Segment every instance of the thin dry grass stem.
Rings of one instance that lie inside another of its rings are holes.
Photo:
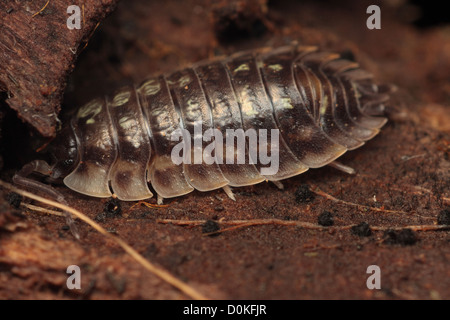
[[[37,15],[43,12],[48,5],[50,1],[51,0],[48,0],[46,4],[37,12],[32,15],[32,19],[33,18]]]
[[[376,227],[378,226],[371,227],[372,230],[377,231],[395,230],[410,229],[414,231],[433,231],[446,230],[450,230],[450,225],[408,225],[410,226],[396,227]]]
[[[393,210],[387,209],[368,206],[342,200],[339,199],[321,190],[317,187],[311,189],[312,192],[334,202],[341,203],[350,206],[356,207],[362,209],[379,212],[387,213],[400,214],[410,215],[412,214],[405,211],[399,210]],[[415,213],[413,214],[424,219],[432,219],[432,217],[423,216]]]
[[[51,200],[47,199],[17,188],[7,183],[0,180],[0,186],[17,193],[23,196],[55,207],[68,212],[74,215],[92,227],[104,236],[117,244],[127,253],[139,263],[144,268],[181,291],[191,298],[199,300],[207,300],[207,297],[174,276],[164,269],[153,264],[147,260],[123,240],[107,231],[97,223],[79,211],[70,207]]]
[[[231,231],[238,229],[247,227],[251,226],[255,226],[255,224],[253,223],[243,223],[243,224],[219,230],[211,232],[201,234],[204,236],[209,236],[222,233],[224,232]]]
[[[433,192],[433,191],[423,187],[419,186],[414,186],[412,187],[418,191],[416,192],[424,192],[435,196]],[[449,204],[450,204],[450,197],[445,197],[443,196],[439,198],[441,199],[441,200]]]
[[[20,205],[25,208],[26,208],[35,212],[38,212],[53,215],[64,217],[65,217],[64,213],[37,206],[25,203],[21,203]]]
[[[99,27],[100,23],[101,22],[98,22],[91,33],[87,39],[85,44],[81,50],[80,53],[84,51],[88,45],[89,44],[89,40],[90,40],[97,29]],[[84,12],[83,14],[83,20],[84,18]]]
[[[164,205],[154,204],[144,201],[139,201],[130,207],[129,210],[131,210],[139,206],[143,205],[149,208],[162,208],[169,207],[169,205],[168,204]]]
[[[300,221],[273,219],[254,219],[250,220],[242,220],[216,221],[219,225],[233,226],[213,232],[203,234],[205,235],[209,235],[221,233],[234,230],[240,228],[252,226],[271,225],[292,226],[315,230],[347,230],[352,228],[355,224],[340,226],[325,227],[320,225],[307,222]],[[371,226],[370,228],[375,231],[400,230],[409,228],[414,231],[433,231],[450,229],[450,226],[446,225],[411,225],[407,226],[395,227]],[[165,219],[157,219],[156,222],[163,224],[170,224],[184,226],[202,226],[207,220],[187,220]]]
[[[393,185],[389,184],[389,189],[397,191],[404,192],[405,188],[414,189],[414,190],[407,191],[411,194],[416,195],[423,195],[423,193],[426,193],[431,195],[439,199],[448,204],[450,204],[450,197],[446,195],[447,196],[438,196],[431,190],[421,186],[412,185],[408,184],[397,185]],[[385,183],[384,181],[377,179],[375,179],[369,175],[359,174],[359,176],[369,178],[373,180],[374,181],[381,183]]]
[[[448,204],[450,204],[450,197],[444,196],[438,196],[431,190],[424,187],[411,185],[405,185],[401,187],[399,186],[394,186],[389,188],[392,190],[403,192],[405,191],[405,187],[409,188],[414,190],[412,190],[408,191],[409,194],[416,195],[423,195],[424,193],[432,195],[434,198],[439,199]]]

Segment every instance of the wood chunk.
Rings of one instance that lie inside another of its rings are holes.
[[[0,1],[0,81],[1,85],[0,91],[6,92],[6,103],[13,109],[17,111],[19,117],[32,126],[45,137],[53,137],[56,132],[58,121],[57,116],[59,112],[68,74],[73,70],[76,57],[82,50],[98,25],[115,7],[118,0],[106,0],[102,1],[86,0],[80,8],[81,16],[81,29],[70,30],[67,26],[67,19],[71,16],[67,12],[68,5],[66,1],[61,0],[39,1]]]

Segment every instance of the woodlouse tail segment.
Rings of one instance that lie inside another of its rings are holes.
[[[368,116],[372,116],[381,117],[386,115],[386,105],[390,99],[390,94],[394,93],[397,89],[396,85],[388,84],[384,84],[378,85],[371,83],[358,82],[357,87],[358,91],[361,92],[362,97],[360,98],[361,104],[361,112]]]
[[[384,90],[384,86],[377,86],[373,84],[372,78],[372,74],[360,69],[357,63],[342,59],[338,59],[327,63],[323,66],[323,70],[328,73],[333,84],[337,89],[337,99],[342,101],[342,106],[345,106],[345,110],[350,121],[345,121],[344,125],[355,130],[355,136],[364,141],[371,139],[378,133],[378,129],[385,124],[386,120],[382,118],[372,117],[373,116],[379,116],[383,115],[379,110],[375,113],[368,112],[369,106],[365,111],[360,99],[366,97],[373,99],[375,93],[380,96],[389,92]]]
[[[323,71],[323,66],[332,61],[338,59],[341,55],[324,52],[320,52],[307,55],[301,60],[312,72],[312,76],[316,76],[320,85],[315,87],[314,89],[318,103],[318,121],[319,125],[329,138],[339,144],[344,146],[349,150],[357,148],[363,145],[365,142],[349,132],[345,125],[346,121],[345,113],[342,109],[343,105],[338,105],[337,97],[334,90],[335,90],[329,76]]]
[[[52,167],[46,162],[42,160],[35,160],[25,165],[19,172],[14,175],[12,180],[15,184],[20,185],[27,188],[32,190],[37,193],[42,192],[56,201],[64,205],[68,205],[63,195],[54,188],[52,186],[42,183],[31,178],[28,177],[34,173],[38,173],[46,176],[50,176],[52,172]],[[64,212],[66,218],[66,222],[75,238],[80,239],[79,233],[71,215],[69,212]]]
[[[364,110],[369,109],[369,105],[380,103],[387,100],[388,96],[377,92],[377,86],[372,81],[373,76],[369,73],[359,69],[354,70],[349,70],[342,73],[340,80],[348,98],[347,108],[347,112],[355,124],[359,126],[370,130],[374,130],[375,134],[378,133],[379,129],[387,122],[387,118],[381,117],[382,114],[371,115]]]
[[[324,87],[329,91],[328,97],[332,97],[330,101],[326,100],[326,102],[330,104],[333,120],[332,125],[336,125],[340,130],[340,131],[345,133],[344,139],[348,139],[345,137],[351,137],[354,142],[353,146],[348,146],[349,149],[353,149],[370,139],[379,132],[378,130],[361,127],[359,124],[352,119],[348,111],[349,98],[345,88],[342,82],[341,75],[343,72],[357,68],[359,64],[338,58],[333,60],[329,59],[320,64],[320,70],[322,75],[328,84]],[[355,143],[355,140],[360,141]]]

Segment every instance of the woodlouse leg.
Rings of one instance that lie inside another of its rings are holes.
[[[271,181],[274,185],[278,187],[278,189],[283,190],[284,190],[284,186],[281,181]]]
[[[382,94],[389,93],[394,93],[398,91],[398,86],[397,86],[394,84],[379,84],[378,86],[377,84],[378,92],[380,93],[384,93]]]
[[[229,198],[233,200],[234,201],[236,201],[236,199],[230,187],[227,185],[222,188]]]
[[[158,205],[162,205],[163,203],[164,198],[159,194],[157,194],[157,203]]]
[[[19,172],[14,175],[12,180],[15,184],[20,185],[33,190],[37,192],[43,192],[51,197],[61,204],[68,205],[63,195],[51,186],[32,179],[27,177],[33,173],[39,173],[44,175],[49,176],[51,172],[51,167],[45,161],[41,160],[35,160],[25,165]],[[75,238],[80,240],[80,236],[70,213],[68,212],[64,212],[66,218],[66,222]]]
[[[357,172],[354,169],[339,162],[335,161],[332,162],[328,164],[328,165],[339,170],[344,172],[348,174],[354,174]]]

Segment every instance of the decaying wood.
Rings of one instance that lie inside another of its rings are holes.
[[[16,110],[20,118],[29,124],[45,137],[51,137],[55,135],[58,124],[58,114],[68,75],[73,69],[78,54],[83,49],[96,27],[114,8],[118,0],[97,1],[93,0],[76,0],[71,2],[72,5],[78,5],[82,16],[81,21],[81,28],[70,30],[67,26],[67,20],[71,15],[67,13],[68,1],[58,0],[18,1],[7,0],[0,2],[0,91],[6,92],[3,96],[10,108]]]

